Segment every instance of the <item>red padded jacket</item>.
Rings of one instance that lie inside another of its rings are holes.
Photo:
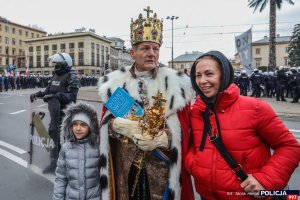
[[[219,94],[216,105],[216,114],[220,123],[221,135],[225,146],[239,164],[241,164],[245,172],[252,175],[264,186],[266,190],[282,190],[288,182],[292,173],[298,165],[300,160],[300,145],[267,103],[255,98],[240,96],[238,87],[232,83],[225,91]],[[244,193],[240,185],[241,183],[226,162],[212,143],[206,138],[205,146],[203,151],[199,150],[204,124],[201,112],[205,112],[206,104],[198,97],[192,108],[191,114],[192,140],[189,145],[189,150],[185,160],[185,164],[188,171],[194,177],[196,190],[205,199],[252,199],[252,197]],[[213,114],[209,116],[213,134],[217,132],[217,125]],[[270,149],[275,150],[272,154]]]

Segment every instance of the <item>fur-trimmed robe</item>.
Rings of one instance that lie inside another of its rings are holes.
[[[166,122],[172,135],[172,140],[170,150],[170,155],[171,163],[169,166],[169,199],[181,200],[179,199],[194,200],[193,190],[190,177],[186,171],[182,164],[186,154],[189,136],[189,116],[190,102],[193,95],[193,92],[189,78],[186,75],[165,67],[159,67],[155,79],[147,80],[147,89],[149,102],[150,106],[154,103],[151,97],[156,95],[159,90],[167,101],[165,110]],[[106,102],[107,100],[116,89],[118,87],[123,87],[136,102],[142,102],[139,92],[138,80],[132,76],[129,70],[131,66],[115,71],[103,77],[101,77],[98,83],[101,102]],[[102,200],[109,200],[110,196],[108,160],[110,149],[108,131],[108,121],[110,113],[109,111],[105,112],[106,108],[104,107],[104,111],[102,116],[100,128],[100,151],[101,167],[100,171],[101,177]]]

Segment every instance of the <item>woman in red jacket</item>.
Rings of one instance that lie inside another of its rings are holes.
[[[191,81],[194,89],[198,95],[195,103],[192,108],[191,114],[192,134],[192,141],[190,142],[189,151],[185,160],[186,167],[189,172],[194,177],[196,190],[201,195],[202,199],[251,199],[255,197],[259,197],[259,190],[282,190],[287,184],[293,172],[298,165],[300,160],[300,145],[294,137],[276,115],[269,105],[259,99],[255,98],[240,96],[239,89],[233,82],[233,69],[229,61],[221,52],[215,51],[211,51],[199,57],[194,63],[191,70]],[[212,141],[217,138],[222,140],[226,149],[238,164],[236,169],[232,169],[222,156]],[[245,172],[243,181],[233,172],[237,172],[240,178],[243,170]],[[271,149],[275,150],[271,155]]]

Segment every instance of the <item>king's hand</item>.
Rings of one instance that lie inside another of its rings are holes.
[[[141,130],[139,126],[139,122],[138,121],[134,121],[118,117],[114,119],[112,123],[112,127],[113,131],[131,139],[132,139],[134,134],[142,134]]]
[[[160,148],[167,149],[169,146],[168,136],[167,136],[166,132],[162,130],[155,136],[154,137],[148,134],[142,134],[144,135],[138,134],[134,134],[132,139],[134,142],[138,147],[140,149],[144,151],[151,151],[157,148]]]

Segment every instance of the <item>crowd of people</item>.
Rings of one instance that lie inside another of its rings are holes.
[[[23,74],[19,75],[20,76],[14,75],[8,75],[8,76],[0,74],[0,92],[6,92],[9,90],[14,91],[12,90],[17,90],[35,88],[44,88],[48,86],[49,82],[53,76],[51,73],[51,75],[31,74],[27,76]],[[80,82],[82,87],[95,86],[96,86],[99,78],[93,75],[79,75]]]
[[[287,101],[286,98],[292,98],[291,103],[298,103],[300,96],[300,67],[291,67],[288,71],[283,68],[285,67],[281,66],[275,72],[269,71],[271,72],[263,72],[257,69],[255,69],[249,77],[245,70],[242,70],[240,75],[234,73],[234,83],[239,86],[241,95],[245,96],[249,95],[250,96],[259,98],[260,97],[266,97],[270,98],[275,97],[277,101]],[[251,90],[249,89],[253,89],[251,93],[247,93]]]

